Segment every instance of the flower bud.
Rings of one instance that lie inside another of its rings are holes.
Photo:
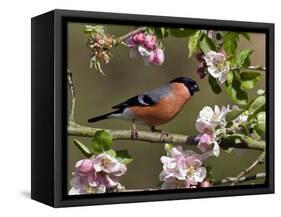
[[[146,48],[153,49],[151,50],[155,49],[157,44],[156,43],[156,37],[153,35],[146,35],[144,40],[144,44]]]

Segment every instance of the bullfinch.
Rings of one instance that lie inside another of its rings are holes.
[[[151,131],[156,131],[161,132],[161,137],[163,131],[155,129],[155,126],[161,125],[166,123],[173,119],[182,109],[186,103],[190,100],[194,93],[200,90],[198,84],[193,79],[186,77],[179,77],[158,88],[145,92],[142,94],[134,96],[123,102],[119,104],[112,107],[115,111],[100,116],[94,117],[89,119],[88,122],[95,122],[100,121],[105,119],[116,118],[125,120],[133,122],[132,135],[133,139],[137,137],[137,130],[134,122],[139,123],[144,124],[150,127]]]

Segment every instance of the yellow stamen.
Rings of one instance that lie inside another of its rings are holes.
[[[186,171],[186,174],[189,176],[193,175],[193,173],[194,173],[196,168],[192,165],[188,166],[188,167]]]

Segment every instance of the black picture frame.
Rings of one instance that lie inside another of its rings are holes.
[[[263,23],[216,20],[170,17],[136,15],[80,11],[60,10],[54,10],[42,15],[32,18],[32,28],[31,33],[32,49],[32,136],[31,153],[32,157],[31,166],[32,175],[31,180],[31,198],[54,207],[58,207],[137,202],[181,199],[215,197],[245,195],[274,193],[274,23]],[[141,192],[126,192],[89,195],[68,196],[66,188],[66,155],[67,123],[67,82],[66,78],[67,66],[66,26],[67,22],[94,22],[114,24],[148,25],[182,27],[206,29],[218,29],[266,33],[266,64],[267,72],[266,76],[267,110],[267,118],[266,137],[267,141],[266,152],[266,179],[265,184],[249,186],[218,187],[198,189],[149,191]]]

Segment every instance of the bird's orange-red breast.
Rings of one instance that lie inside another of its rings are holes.
[[[130,113],[132,113],[135,118],[135,120],[140,121],[149,126],[155,126],[164,124],[168,122],[172,119],[181,111],[185,104],[191,97],[191,95],[188,89],[184,84],[180,83],[172,83],[170,86],[171,90],[168,95],[161,98],[157,104],[150,106],[133,106],[129,108]]]

